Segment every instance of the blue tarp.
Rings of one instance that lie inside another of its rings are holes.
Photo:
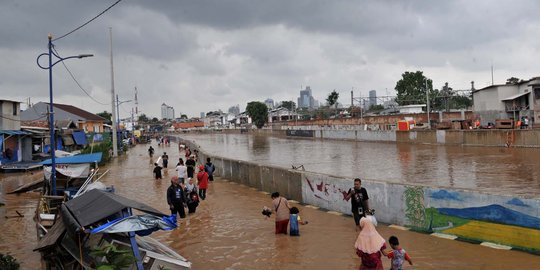
[[[99,153],[77,155],[73,156],[56,158],[55,162],[57,163],[55,164],[74,164],[89,163],[100,162],[102,157],[102,152],[97,152]],[[52,162],[51,159],[48,159],[44,161],[39,164],[46,165],[51,165]]]
[[[87,144],[86,135],[83,131],[74,131],[73,134],[72,134],[76,144],[79,145],[85,145]]]
[[[154,215],[148,214],[144,214],[146,215],[124,217],[116,219],[91,230],[90,234],[106,233],[135,232],[137,235],[144,236],[148,235],[155,231],[160,230],[171,230],[177,228],[176,215],[160,217]]]
[[[0,130],[0,134],[15,135],[27,135],[31,133],[29,133],[24,131],[16,130]]]

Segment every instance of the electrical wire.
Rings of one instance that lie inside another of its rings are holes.
[[[104,103],[97,100],[88,93],[81,85],[70,70],[64,62],[65,61],[61,61],[62,64],[71,77],[81,90],[89,97],[94,101],[99,104],[104,105],[110,105],[110,103]],[[54,46],[53,49],[58,56],[60,56],[60,55]]]
[[[119,0],[117,1],[106,9],[91,19],[85,23],[69,32],[59,37],[52,40],[52,41],[56,41],[61,39],[69,35],[85,26],[102,15],[120,2],[123,0]]]

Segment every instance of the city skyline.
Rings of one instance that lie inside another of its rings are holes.
[[[492,1],[428,3],[419,1],[362,3],[347,1],[329,3],[306,1],[285,2],[217,1],[202,2],[182,1],[153,3],[137,0],[121,2],[92,22],[66,37],[54,42],[56,50],[63,56],[91,53],[95,56],[65,63],[88,95],[79,88],[62,65],[55,65],[53,74],[55,102],[77,106],[95,113],[110,109],[109,26],[113,34],[115,88],[120,100],[133,99],[133,87],[138,86],[139,112],[151,116],[160,116],[159,106],[165,99],[190,116],[197,116],[200,111],[224,110],[233,104],[245,104],[270,98],[276,101],[295,100],[302,85],[311,85],[314,99],[324,100],[334,88],[340,95],[339,103],[348,104],[351,89],[355,89],[355,96],[367,96],[369,90],[374,89],[382,96],[394,93],[394,87],[403,72],[421,70],[440,89],[447,81],[453,89],[470,89],[470,81],[475,81],[478,89],[491,84],[493,66],[493,83],[502,85],[508,77],[516,77],[526,80],[536,76],[535,61],[540,41],[530,38],[537,33],[540,21],[534,12],[540,3],[533,1],[498,2],[495,6]],[[80,1],[27,1],[5,3],[0,13],[3,27],[0,32],[4,38],[0,43],[0,57],[5,61],[0,70],[3,75],[0,90],[4,99],[23,101],[30,97],[34,103],[48,100],[48,73],[36,67],[36,57],[45,51],[49,32],[56,39],[102,12],[111,3]],[[121,118],[128,116],[134,103],[124,103],[119,108]]]

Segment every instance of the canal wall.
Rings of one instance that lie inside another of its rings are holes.
[[[410,229],[430,233],[440,233],[452,238],[459,238],[471,241],[497,243],[502,248],[513,248],[540,254],[540,198],[531,198],[508,195],[489,194],[477,191],[451,188],[444,188],[376,181],[363,180],[362,185],[368,191],[370,208],[376,209],[376,217],[380,222],[405,226]],[[339,212],[347,215],[351,214],[350,201],[346,201],[345,196],[354,183],[352,179],[298,170],[259,164],[252,162],[235,160],[224,157],[211,156],[211,158],[216,167],[216,175],[247,186],[269,193],[277,191],[287,198],[329,210]],[[201,162],[209,156],[204,150],[191,142],[185,141],[193,149],[199,149]]]
[[[403,131],[387,130],[389,131],[376,130],[372,131],[347,128],[321,128],[310,127],[305,128],[285,130],[285,135],[291,137],[296,137],[361,141],[392,142],[422,144],[451,145],[467,146],[526,147],[540,147],[540,130],[439,130],[421,130]],[[263,134],[269,134],[270,130],[265,130]],[[278,130],[279,135],[283,134],[283,130]]]

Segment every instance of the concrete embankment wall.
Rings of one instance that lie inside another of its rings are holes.
[[[451,145],[472,146],[490,146],[505,147],[508,145],[515,147],[540,147],[540,130],[423,130],[401,131],[369,131],[363,130],[330,128],[326,129],[317,128],[311,129],[299,128],[301,129],[285,130],[285,133],[290,135],[291,131],[296,132],[293,136],[298,137],[307,137],[323,139],[331,139],[361,141],[393,142],[423,144]],[[282,135],[283,131],[279,129],[278,133]]]
[[[529,198],[507,195],[487,194],[480,191],[420,186],[408,184],[364,180],[361,185],[368,190],[370,208],[376,209],[376,217],[380,222],[405,226],[419,231],[444,233],[472,241],[491,242],[523,250],[540,253],[540,198]],[[289,199],[350,215],[351,211],[350,201],[345,201],[345,195],[353,185],[353,179],[265,165],[222,157],[212,156],[212,160],[216,167],[216,175],[269,193],[277,191]],[[193,149],[199,149],[201,162],[209,156],[205,151],[189,141],[184,142]]]

